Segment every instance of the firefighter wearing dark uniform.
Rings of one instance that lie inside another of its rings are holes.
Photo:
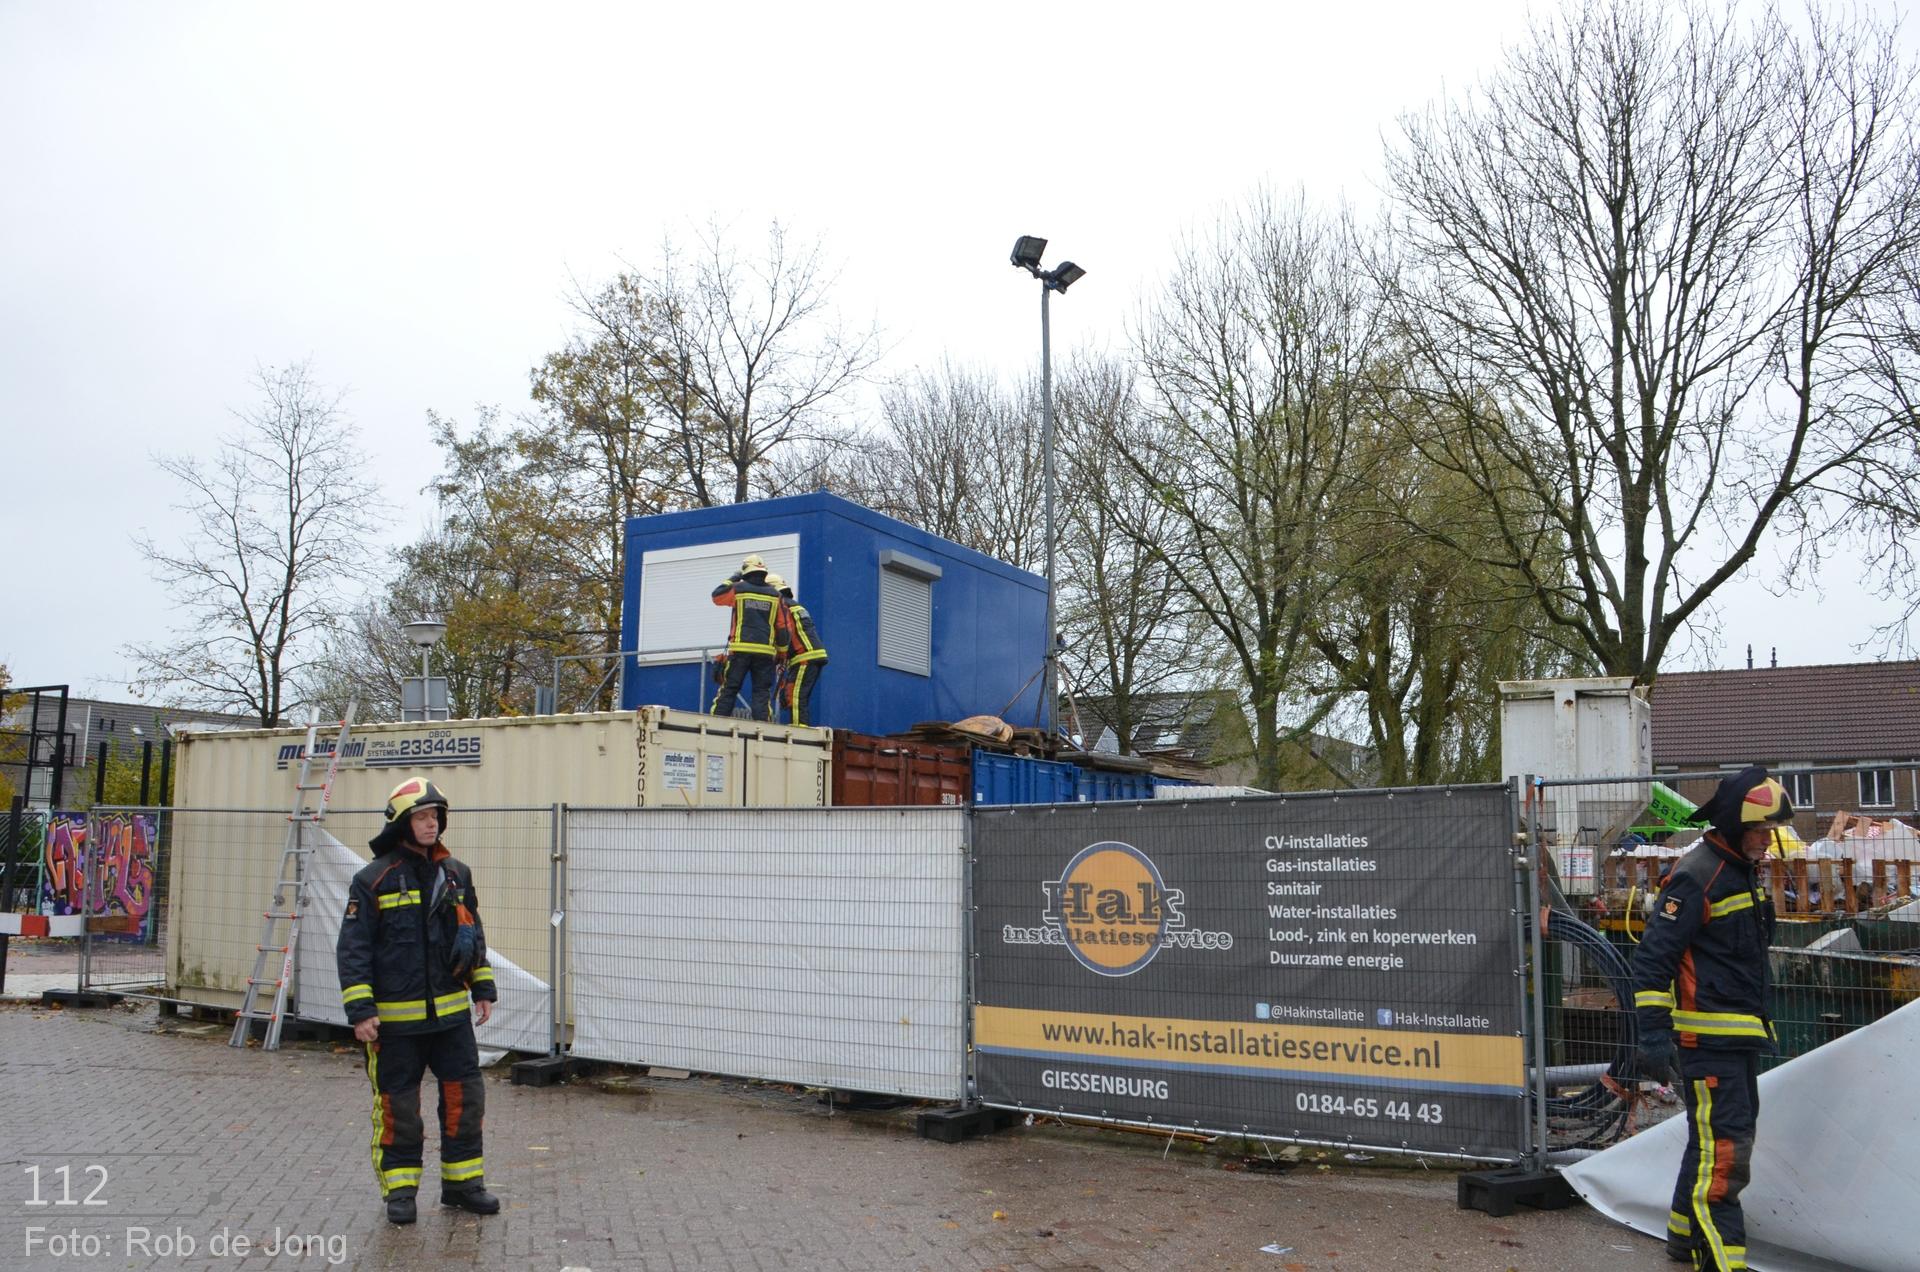
[[[828,661],[827,650],[809,611],[795,600],[791,586],[777,574],[768,574],[767,583],[779,592],[783,602],[777,619],[776,640],[785,669],[783,680],[785,701],[789,708],[791,724],[801,726],[816,725],[812,707],[812,697]]]
[[[440,841],[448,820],[448,800],[432,783],[418,776],[396,786],[387,804],[385,826],[370,844],[375,856],[350,882],[336,953],[346,1017],[367,1049],[367,1072],[374,1089],[372,1160],[391,1223],[414,1223],[424,1154],[419,1085],[430,1067],[439,1083],[441,1203],[481,1214],[496,1213],[501,1203],[484,1186],[482,1143],[484,1085],[478,1062],[474,1017],[484,1025],[497,996],[471,873]]]
[[[1774,933],[1774,908],[1754,869],[1794,810],[1785,790],[1758,765],[1725,779],[1695,817],[1712,825],[1700,842],[1676,863],[1659,895],[1632,963],[1642,1076],[1681,1083],[1688,1117],[1688,1136],[1668,1219],[1667,1252],[1672,1260],[1722,1272],[1746,1268],[1744,1219],[1739,1197],[1747,1182],[1758,1116],[1758,1058],[1773,1049],[1768,950]]]
[[[726,675],[710,709],[710,714],[729,715],[741,688],[751,674],[751,717],[756,720],[773,720],[772,700],[776,668],[775,626],[781,601],[778,592],[767,584],[767,566],[756,553],[743,559],[741,569],[712,591],[713,604],[731,609],[727,649]]]

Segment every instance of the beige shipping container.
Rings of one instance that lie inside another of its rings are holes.
[[[831,732],[650,707],[630,712],[354,726],[335,778],[324,829],[365,859],[389,791],[410,774],[425,774],[445,791],[453,808],[446,842],[474,870],[490,947],[549,982],[551,805],[626,807],[820,807],[831,788]],[[169,997],[211,1006],[238,1007],[254,961],[262,920],[278,870],[306,732],[304,728],[184,733],[180,740],[168,872],[166,974]]]

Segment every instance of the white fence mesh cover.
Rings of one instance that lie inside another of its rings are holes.
[[[335,954],[348,888],[355,873],[367,862],[318,826],[307,829],[314,852],[308,863],[308,909],[301,923],[296,977],[297,1015],[302,1019],[345,1026]],[[497,952],[490,952],[498,999],[490,1021],[475,1031],[486,1064],[510,1050],[544,1055],[551,1049],[551,1010],[549,986]]]
[[[959,808],[815,809],[574,810],[569,816],[566,924],[576,1057],[664,1066],[820,1087],[936,1099],[961,1099],[965,1048],[965,820]]]

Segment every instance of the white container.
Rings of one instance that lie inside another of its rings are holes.
[[[1162,785],[1155,788],[1154,799],[1175,801],[1197,799],[1235,798],[1267,795],[1272,793],[1247,786],[1197,785],[1181,786]]]
[[[452,808],[447,845],[474,870],[490,945],[545,980],[549,958],[551,805],[622,807],[821,807],[830,789],[831,732],[650,707],[628,712],[355,726],[331,790],[326,829],[364,858],[390,790],[410,775],[425,774],[447,794]],[[305,729],[188,732],[181,736],[168,872],[167,988],[169,996],[211,1006],[238,1006],[280,862]],[[526,812],[488,813],[483,809],[530,809]]]
[[[1575,782],[1601,777],[1646,776],[1652,773],[1651,710],[1647,689],[1622,676],[1500,682],[1502,771],[1505,776]],[[1646,808],[1651,787],[1644,782],[1542,787],[1537,817],[1555,859],[1563,889],[1570,895],[1590,895],[1597,886],[1598,863]]]

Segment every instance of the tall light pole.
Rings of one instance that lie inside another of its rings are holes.
[[[1034,236],[1021,236],[1016,242],[1010,258],[1013,266],[1025,269],[1042,283],[1041,314],[1043,364],[1044,472],[1044,532],[1046,544],[1045,576],[1047,581],[1045,672],[1042,718],[1050,743],[1057,732],[1056,719],[1058,696],[1055,563],[1056,541],[1054,513],[1055,487],[1053,402],[1051,392],[1049,303],[1051,292],[1064,292],[1087,272],[1068,260],[1049,270],[1041,270],[1041,262],[1048,240]]]

